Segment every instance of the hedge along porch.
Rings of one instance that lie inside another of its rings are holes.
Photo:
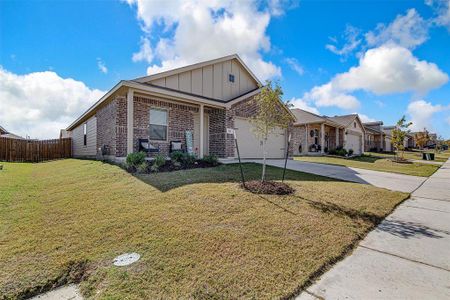
[[[72,124],[66,129],[74,140],[74,156],[98,157],[100,152],[103,157],[115,159],[124,157],[128,154],[139,150],[139,139],[146,139],[159,152],[152,152],[150,156],[157,154],[169,155],[171,141],[181,141],[184,149],[191,146],[193,151],[200,158],[208,154],[213,154],[220,158],[235,157],[234,144],[232,131],[235,127],[235,117],[243,118],[247,120],[256,114],[258,106],[253,97],[260,92],[261,84],[236,54],[226,57],[128,81],[122,81]],[[186,134],[192,137],[192,144],[187,146]],[[285,109],[286,113],[291,114],[284,104],[280,103]],[[259,142],[249,147],[260,147]],[[279,147],[285,147],[285,136],[283,142]],[[245,140],[241,143],[250,143]]]

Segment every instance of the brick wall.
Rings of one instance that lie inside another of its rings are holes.
[[[165,109],[168,111],[168,134],[167,141],[151,141],[152,145],[159,146],[160,151],[159,154],[165,155],[169,155],[170,145],[170,141],[177,140],[181,140],[184,146],[186,145],[185,136],[185,131],[187,130],[194,131],[194,113],[199,113],[199,107],[165,101],[157,98],[150,97],[134,96],[134,131],[133,139],[134,151],[138,151],[138,139],[141,138],[149,139],[149,120],[150,108],[155,107]]]
[[[117,96],[96,112],[97,122],[97,147],[106,146],[107,151],[106,155],[119,156],[117,157],[126,156],[126,113],[127,109],[126,104],[126,98],[123,96]]]
[[[122,157],[126,156],[127,152],[127,101],[125,96],[120,96],[116,98],[117,104],[116,132],[116,157]]]
[[[211,108],[206,110],[209,115],[209,153],[218,157],[222,158],[227,156],[226,153],[226,110],[224,109]]]
[[[106,150],[106,155],[115,155],[116,151],[116,130],[117,108],[117,103],[116,98],[109,103],[105,106],[101,108],[96,112],[97,120],[97,147],[101,147],[105,146]]]
[[[306,129],[304,125],[300,126],[293,126],[291,130],[291,138],[290,155],[299,155],[306,150],[308,150],[304,147],[306,146],[305,141]],[[300,148],[301,145],[301,150]]]

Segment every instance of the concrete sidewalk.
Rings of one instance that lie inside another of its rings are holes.
[[[438,171],[427,180],[412,194],[412,198],[403,203],[360,243],[353,253],[324,274],[318,281],[299,295],[296,299],[439,299],[450,299],[450,159]]]
[[[427,178],[393,173],[383,172],[340,166],[324,164],[305,162],[293,160],[288,160],[287,167],[289,169],[338,179],[348,181],[366,184],[370,184],[374,186],[385,188],[396,191],[406,192],[410,193],[422,184]],[[278,167],[284,167],[284,160],[268,159],[266,164]],[[263,160],[243,160],[243,162],[252,162],[261,163]],[[236,163],[236,159],[231,162]]]

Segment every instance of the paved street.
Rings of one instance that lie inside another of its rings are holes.
[[[318,281],[296,298],[301,300],[312,299],[445,299],[450,299],[450,159],[433,175],[420,186],[412,195],[411,199],[404,202],[358,245],[353,253],[324,274]]]

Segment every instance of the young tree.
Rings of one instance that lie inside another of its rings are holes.
[[[421,132],[417,132],[414,137],[416,143],[419,148],[419,149],[423,149],[423,148],[429,140],[429,134],[425,127],[424,130]]]
[[[395,127],[396,128],[392,130],[392,138],[391,140],[393,145],[395,149],[396,160],[398,160],[398,151],[401,151],[401,158],[403,161],[404,141],[406,136],[409,131],[411,131],[407,128],[412,125],[412,122],[406,122],[406,119],[404,115],[397,123]]]
[[[262,140],[263,152],[263,167],[261,181],[265,181],[266,169],[266,158],[267,154],[266,147],[268,136],[280,128],[287,128],[292,119],[285,109],[282,105],[289,105],[287,104],[282,104],[281,97],[283,94],[282,90],[278,82],[273,85],[271,81],[267,81],[265,86],[264,86],[259,94],[254,97],[254,102],[255,100],[258,106],[258,113],[250,120],[253,125],[253,132],[258,138]]]

